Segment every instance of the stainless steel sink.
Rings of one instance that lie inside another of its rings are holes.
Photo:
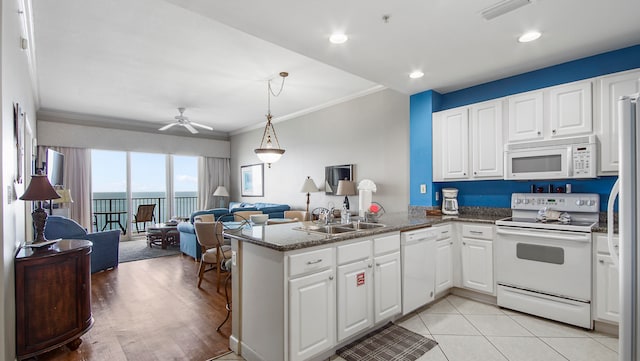
[[[347,228],[355,230],[364,230],[380,228],[385,227],[385,225],[383,224],[376,223],[362,222],[352,222],[354,223],[346,224],[342,224],[338,226],[340,227]]]
[[[327,225],[317,224],[311,224],[305,225],[301,227],[292,228],[296,230],[326,234],[338,234],[352,232],[356,232],[360,230],[364,230],[384,227],[386,226],[382,224],[359,222],[358,223],[342,224],[331,224]]]

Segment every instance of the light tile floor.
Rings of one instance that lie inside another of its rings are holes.
[[[618,339],[609,335],[587,330],[505,309],[450,294],[445,298],[402,319],[399,324],[408,329],[437,341],[438,345],[421,357],[418,361],[577,361],[618,361]],[[244,360],[233,354],[229,354],[217,360]],[[340,357],[333,357],[331,361],[345,361]]]

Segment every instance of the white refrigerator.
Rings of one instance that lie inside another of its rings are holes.
[[[608,207],[609,250],[612,255],[616,254],[612,244],[613,226],[613,203],[619,190],[619,241],[620,309],[619,344],[619,361],[640,361],[640,353],[639,349],[640,341],[639,323],[640,309],[640,288],[638,284],[640,280],[640,249],[638,245],[638,229],[640,225],[640,214],[637,209],[640,203],[639,181],[640,175],[640,109],[637,105],[639,94],[622,97],[618,102],[619,158],[619,177],[612,189]],[[615,263],[618,258],[612,257]]]

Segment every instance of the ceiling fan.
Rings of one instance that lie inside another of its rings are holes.
[[[189,120],[189,118],[183,115],[185,108],[183,107],[179,107],[178,110],[180,114],[174,117],[176,121],[159,128],[159,131],[164,131],[176,125],[180,125],[184,127],[189,130],[193,134],[197,134],[198,132],[194,127],[194,126],[202,128],[211,131],[214,129],[209,126],[193,122]]]

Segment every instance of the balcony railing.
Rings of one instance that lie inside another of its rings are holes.
[[[133,213],[130,220],[133,220],[133,215],[137,210],[138,206],[144,204],[156,204],[154,214],[156,222],[164,222],[174,217],[188,218],[197,208],[197,196],[178,196],[174,198],[174,204],[175,212],[169,212],[166,205],[167,201],[165,197],[142,197],[132,198]],[[128,212],[121,218],[123,225],[127,230],[131,228],[124,224],[129,217],[128,202],[126,198],[92,198],[92,212]],[[102,230],[105,225],[105,218],[99,216],[95,221],[94,227],[98,230]],[[105,229],[118,229],[118,224],[108,223]]]

